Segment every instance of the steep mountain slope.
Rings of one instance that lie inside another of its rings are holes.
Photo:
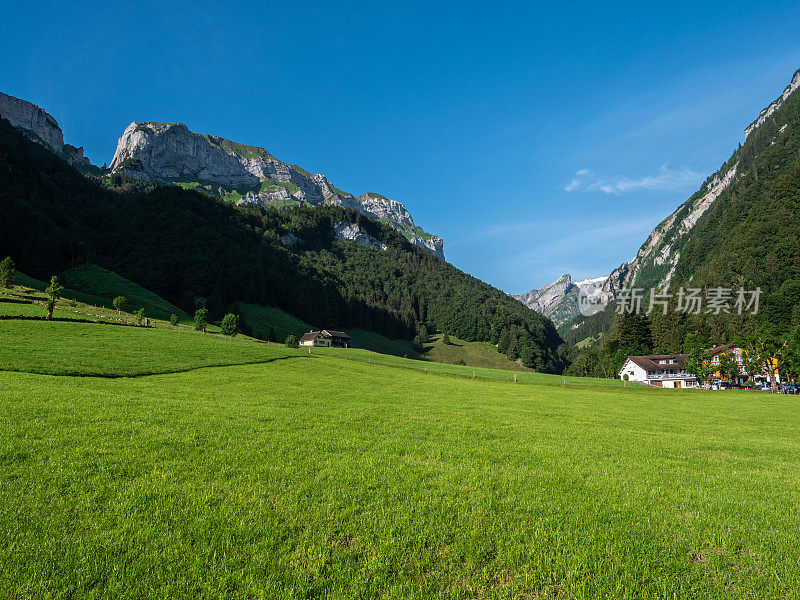
[[[75,167],[90,167],[89,159],[83,156],[83,147],[77,148],[63,142],[63,133],[55,118],[45,111],[32,103],[0,92],[0,116],[8,120],[11,124],[25,132],[30,137],[45,144],[55,153],[63,158]]]
[[[800,99],[795,92],[800,84],[800,70],[797,70],[782,94],[773,102],[745,129],[745,140],[719,170],[708,177],[699,190],[655,228],[632,261],[622,265],[610,275],[607,289],[618,290],[624,287],[660,287],[676,279],[684,282],[697,275],[702,263],[715,263],[718,254],[727,250],[720,243],[723,239],[740,238],[742,231],[733,229],[725,216],[732,211],[745,190],[756,195],[749,197],[747,214],[738,213],[747,221],[760,216],[774,222],[775,227],[781,227],[778,215],[768,210],[769,183],[793,169],[792,154],[795,148]],[[705,255],[701,257],[696,254],[690,259],[681,259],[687,245],[693,249],[703,246]],[[732,264],[728,282],[736,282],[738,269]],[[713,236],[717,242],[713,247],[702,242]],[[751,186],[759,177],[763,180],[757,186]],[[798,216],[792,215],[789,220],[796,223]]]
[[[352,209],[334,205],[311,206],[303,203],[277,212],[257,206],[237,206],[197,192],[167,185],[145,194],[119,194],[107,190],[82,175],[43,146],[30,141],[6,121],[0,119],[0,256],[12,255],[20,270],[42,279],[81,264],[94,263],[131,280],[191,313],[201,301],[218,317],[235,301],[281,308],[300,319],[338,329],[358,328],[409,341],[424,328],[441,331],[465,340],[498,342],[506,355],[540,371],[558,372],[565,366],[560,349],[561,339],[549,321],[506,295],[415,246],[393,228]],[[378,246],[340,240],[336,231],[343,222],[378,242]]]
[[[644,354],[686,351],[689,337],[710,345],[734,342],[766,328],[773,337],[794,335],[800,327],[800,132],[800,70],[780,97],[769,105],[745,131],[746,139],[719,170],[705,181],[700,190],[656,228],[633,261],[616,270],[607,286],[614,291],[624,286],[661,290],[667,283],[672,296],[666,315],[657,310],[645,317],[614,315],[614,304],[601,313],[585,319],[577,318],[560,329],[568,345],[606,331],[596,348],[581,352],[571,369],[574,374],[614,375],[626,353],[631,354],[631,343],[646,342],[639,348]],[[700,313],[677,310],[677,291],[680,286],[700,289],[701,296],[715,289],[761,290],[756,312],[748,308],[740,314],[734,305],[735,291],[728,311],[711,311],[706,303]],[[639,329],[643,336],[621,334]]]
[[[745,130],[745,140],[716,172],[710,175],[698,190],[655,228],[632,260],[621,265],[607,277],[602,289],[615,296],[623,288],[661,289],[665,286],[677,287],[690,283],[696,288],[703,285],[759,287],[768,294],[763,297],[764,310],[776,323],[792,311],[792,302],[796,302],[797,268],[796,242],[800,233],[793,197],[800,189],[793,180],[797,157],[800,153],[800,95],[796,93],[800,83],[800,70],[797,70],[780,96],[768,105]],[[559,328],[568,344],[609,331],[612,323],[613,304],[603,313],[586,318],[576,313]],[[728,335],[721,329],[717,329],[720,335]]]
[[[399,231],[412,243],[444,259],[442,239],[426,233],[416,225],[404,205],[373,192],[356,197],[337,188],[323,174],[312,174],[298,166],[282,162],[263,148],[234,142],[220,137],[192,132],[183,123],[134,122],[128,126],[119,140],[111,167],[112,171],[137,179],[163,184],[175,184],[187,188],[201,189],[244,205],[284,207],[299,204],[344,206],[385,221]]]

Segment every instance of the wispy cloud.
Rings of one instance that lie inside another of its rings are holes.
[[[582,169],[576,172],[575,176],[563,189],[568,192],[579,191],[599,191],[609,194],[621,194],[626,192],[643,190],[650,191],[661,191],[680,190],[702,181],[703,175],[688,168],[671,169],[667,164],[663,164],[659,169],[657,173],[634,179],[626,176],[612,177],[600,176],[587,169]]]

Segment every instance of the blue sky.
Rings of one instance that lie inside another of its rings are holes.
[[[69,143],[83,146],[94,163],[110,162],[118,137],[132,120],[182,121],[191,129],[265,147],[281,159],[324,174],[339,187],[355,194],[373,190],[406,204],[419,225],[443,237],[448,261],[507,292],[521,293],[568,272],[579,278],[605,274],[633,256],[650,231],[727,159],[760,109],[777,97],[800,64],[800,5],[794,2],[581,3],[387,3],[152,2],[7,3],[0,24],[0,91],[35,102],[57,118]]]

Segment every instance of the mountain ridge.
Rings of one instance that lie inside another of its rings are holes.
[[[704,221],[703,217],[716,206],[719,199],[729,194],[731,189],[745,176],[747,168],[757,155],[780,142],[785,135],[791,119],[784,114],[787,108],[793,108],[798,102],[796,92],[800,85],[800,68],[794,74],[781,95],[760,111],[759,115],[744,129],[745,139],[720,168],[708,176],[698,190],[658,224],[649,235],[632,259],[623,263],[608,275],[602,289],[615,298],[623,288],[662,288],[671,284],[677,274],[684,283],[694,275],[681,268],[683,252],[695,236],[698,224]],[[578,321],[582,320],[576,308],[571,319]],[[611,323],[605,318],[604,323]]]
[[[184,123],[145,122],[131,122],[120,138],[110,167],[113,173],[120,173],[135,179],[161,184],[199,187],[241,205],[282,208],[293,204],[336,205],[354,209],[368,216],[383,220],[399,231],[412,243],[444,260],[443,239],[426,232],[415,224],[405,205],[379,194],[368,192],[357,197],[336,187],[322,174],[313,174],[298,166],[281,161],[263,147],[243,144],[217,136],[192,132]]]

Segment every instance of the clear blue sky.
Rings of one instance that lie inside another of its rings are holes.
[[[569,272],[579,278],[604,274],[633,256],[651,229],[726,160],[759,110],[778,95],[800,64],[800,6],[795,2],[542,3],[228,2],[96,2],[67,2],[5,3],[0,24],[0,91],[37,103],[58,118],[68,142],[83,146],[94,163],[110,162],[118,137],[132,120],[184,121],[191,129],[265,147],[279,158],[327,175],[338,187],[357,194],[372,190],[407,204],[417,223],[444,238],[446,256],[456,266],[509,292],[520,293]]]

